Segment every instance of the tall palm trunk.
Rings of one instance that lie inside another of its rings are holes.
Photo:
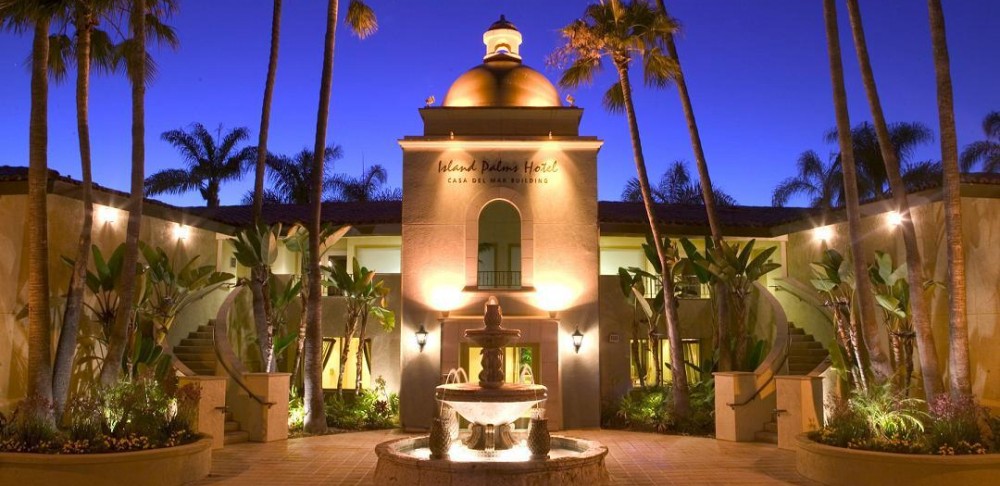
[[[721,226],[718,220],[717,206],[707,163],[694,113],[673,35],[666,36],[665,42],[668,56],[677,63],[677,72],[673,79],[677,89],[688,130],[699,176],[699,181],[713,242],[716,247],[720,247],[722,242]],[[732,368],[732,358],[728,344],[728,332],[731,322],[729,304],[730,293],[727,286],[721,282],[713,284],[713,291],[716,297],[718,352],[719,350],[719,370],[726,371]],[[658,7],[663,16],[669,16],[663,0],[657,0]]]
[[[848,220],[848,230],[856,284],[856,298],[860,312],[861,327],[873,370],[878,380],[883,380],[892,375],[887,357],[880,345],[879,328],[875,313],[871,283],[865,276],[868,272],[864,263],[863,243],[863,235],[860,225],[860,213],[856,166],[853,153],[846,93],[845,89],[838,27],[834,0],[824,0],[823,5],[831,77],[838,138],[844,177],[845,196]]]
[[[324,159],[332,83],[336,26],[339,4],[338,0],[328,0],[324,55],[317,117],[313,164],[310,206],[311,210],[308,235],[309,260],[308,264],[309,278],[308,285],[309,289],[307,313],[307,331],[305,347],[305,403],[306,415],[304,428],[307,432],[314,433],[325,431],[326,427],[322,385],[322,331],[320,269],[319,263]]]
[[[53,419],[48,407],[52,397],[51,333],[50,326],[47,224],[47,194],[48,178],[47,155],[48,129],[47,122],[48,90],[47,68],[48,64],[50,16],[46,15],[35,22],[32,52],[31,79],[31,103],[29,133],[28,209],[27,214],[29,279],[28,284],[28,372],[27,395],[38,399],[29,413],[50,423]]]
[[[61,417],[68,394],[75,354],[79,324],[82,308],[88,263],[91,250],[91,236],[93,217],[91,160],[89,125],[89,95],[92,16],[88,2],[82,1],[77,4],[75,15],[77,68],[76,99],[77,123],[82,179],[83,217],[76,256],[67,294],[67,300],[55,360],[53,378],[53,398],[56,417]]]
[[[138,247],[143,207],[145,144],[144,110],[146,71],[145,65],[146,41],[145,22],[146,2],[139,0],[132,0],[131,5],[130,22],[132,29],[132,36],[137,45],[134,53],[139,59],[128,59],[132,107],[132,158],[131,191],[128,203],[128,217],[119,296],[119,305],[101,373],[101,383],[106,386],[113,384],[119,377],[135,313],[136,271],[138,260]]]
[[[924,390],[927,397],[932,397],[942,392],[943,388],[934,338],[930,321],[928,304],[923,285],[926,280],[923,262],[918,243],[915,226],[912,220],[907,192],[901,176],[900,167],[896,151],[893,146],[881,104],[868,52],[858,0],[848,0],[847,5],[855,47],[866,93],[872,114],[875,129],[896,209],[902,220],[901,227],[906,256],[906,262],[910,277],[909,295],[910,303],[910,318],[915,334],[922,373]],[[912,363],[907,362],[906,368],[912,367]]]
[[[258,142],[252,214],[254,227],[260,227],[262,213],[265,169],[270,116],[277,65],[280,34],[281,0],[274,0],[272,23],[270,53],[261,113],[261,119]],[[273,324],[270,320],[270,314],[267,310],[269,297],[268,280],[268,268],[253,267],[250,283],[254,309],[254,318],[259,342],[267,343],[268,349],[261,348],[263,361],[266,365],[266,372],[276,372],[276,364],[270,347],[273,340]]]
[[[632,99],[632,94],[628,71],[628,58],[616,58],[614,62],[618,73],[623,95],[640,189],[661,269],[662,285],[664,296],[663,309],[671,352],[671,369],[673,377],[672,393],[674,401],[675,413],[682,418],[690,415],[690,402],[689,389],[684,368],[682,346],[680,338],[679,322],[676,309],[672,278],[655,213],[649,181],[643,154],[637,120]],[[656,367],[662,366],[658,362]]]
[[[960,183],[957,142],[954,114],[953,91],[950,70],[950,60],[947,45],[943,10],[940,0],[928,0],[929,14],[935,69],[942,159],[945,223],[948,246],[950,336],[949,371],[952,395],[971,395],[970,372],[966,303],[965,262],[962,234]]]
[[[282,0],[274,0],[271,31],[270,52],[261,112],[261,120],[258,140],[252,213],[254,225],[260,225],[263,204],[264,178],[266,169],[267,147],[271,108],[278,62]]]

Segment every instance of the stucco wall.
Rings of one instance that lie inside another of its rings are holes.
[[[27,319],[17,319],[16,315],[26,306],[28,272],[26,247],[27,241],[24,219],[27,200],[26,195],[0,195],[0,221],[4,222],[0,236],[0,409],[6,408],[24,396],[27,358]],[[50,300],[53,310],[53,343],[57,342],[63,307],[71,268],[62,261],[62,256],[75,258],[83,210],[79,200],[57,195],[49,195],[48,202]],[[140,239],[149,244],[162,247],[177,263],[197,256],[200,264],[216,265],[218,259],[216,233],[191,226],[187,239],[179,240],[174,236],[175,223],[147,216],[143,218]],[[176,321],[171,333],[172,342],[178,340],[189,331],[213,318],[224,296],[224,291],[219,291],[189,306]],[[113,210],[114,222],[95,217],[92,236],[94,242],[106,257],[123,241],[127,222],[127,213]]]
[[[973,391],[983,399],[995,401],[1000,399],[1000,387],[996,386],[996,374],[1000,368],[1000,331],[998,325],[1000,308],[1000,199],[962,197],[963,229],[966,268],[969,336]],[[931,202],[915,207],[912,211],[927,276],[938,282],[946,283],[948,266],[942,202]],[[864,244],[866,261],[872,261],[876,249],[892,254],[894,264],[898,265],[906,261],[899,230],[888,225],[884,214],[866,216],[862,221],[862,230],[866,237]],[[815,238],[812,230],[790,233],[788,249],[789,276],[808,285],[811,272],[809,264],[819,260],[823,244]],[[948,296],[945,287],[932,292],[931,313],[938,358],[942,368],[947,374],[948,340]],[[833,225],[833,238],[826,244],[846,255],[849,244],[846,223]],[[804,312],[789,308],[789,319],[795,321],[817,320]],[[915,375],[914,386],[921,387],[920,377]],[[884,332],[880,342],[886,344]]]

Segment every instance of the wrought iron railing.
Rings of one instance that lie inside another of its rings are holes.
[[[679,298],[698,299],[707,298],[709,294],[705,285],[702,284],[695,275],[684,275],[677,278],[675,282],[675,292]],[[661,281],[657,278],[643,277],[643,285],[646,298],[654,298],[659,292],[662,287]]]
[[[478,271],[477,284],[478,288],[521,288],[521,271]]]

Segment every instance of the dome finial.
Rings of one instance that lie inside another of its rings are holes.
[[[520,33],[514,25],[506,19],[505,15],[501,14],[499,20],[491,24],[483,36],[483,40],[486,45],[487,49],[484,59],[488,61],[492,59],[515,60],[520,62],[519,47],[522,41],[522,37]]]

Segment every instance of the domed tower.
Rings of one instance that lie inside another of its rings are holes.
[[[521,347],[536,350],[536,382],[549,388],[546,413],[554,427],[599,427],[598,338],[577,354],[567,342],[576,329],[597,333],[598,307],[597,153],[603,141],[578,134],[583,109],[561,104],[559,92],[546,76],[522,63],[522,33],[502,15],[481,37],[486,50],[480,63],[457,77],[449,87],[441,105],[429,104],[419,110],[424,126],[422,135],[408,136],[399,141],[403,151],[402,254],[400,335],[401,371],[401,419],[405,428],[427,428],[435,409],[434,390],[447,370],[479,362],[477,347],[463,338],[467,326],[476,325],[484,295],[495,295],[502,302],[512,328],[521,330]],[[409,337],[424,328],[425,346],[410,346]]]
[[[501,16],[500,20],[492,24],[483,35],[483,41],[486,46],[486,53],[483,64],[470,69],[456,80],[448,91],[443,103],[444,107],[557,107],[561,106],[557,90],[545,76],[530,67],[523,65],[519,50],[523,37],[513,24]]]

